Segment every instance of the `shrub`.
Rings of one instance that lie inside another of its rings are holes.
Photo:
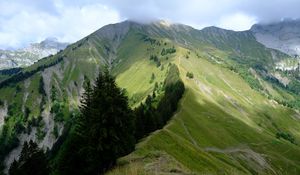
[[[193,73],[191,72],[187,72],[186,77],[190,78],[191,79],[195,78],[194,77]]]
[[[293,144],[296,144],[295,139],[292,135],[286,132],[283,132],[281,131],[276,133],[276,138],[278,139],[282,138],[288,141]]]

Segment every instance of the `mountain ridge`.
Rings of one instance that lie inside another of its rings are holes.
[[[297,106],[281,105],[288,100],[297,103],[297,93],[290,92],[278,83],[271,75],[277,73],[281,76],[289,78],[292,82],[294,75],[281,72],[275,72],[275,63],[292,58],[281,52],[267,48],[262,44],[256,41],[251,32],[237,32],[224,30],[216,28],[208,28],[203,31],[181,25],[141,24],[127,21],[123,23],[108,25],[96,31],[90,35],[70,45],[64,50],[56,54],[43,59],[6,78],[10,83],[0,88],[1,111],[0,116],[5,133],[1,132],[0,158],[5,157],[7,167],[17,157],[23,141],[31,139],[38,143],[41,148],[50,149],[56,144],[61,136],[69,132],[68,126],[77,115],[84,84],[87,80],[94,81],[98,73],[107,67],[116,78],[117,85],[126,89],[131,107],[136,107],[155,91],[158,97],[163,94],[162,88],[165,77],[170,64],[177,64],[182,79],[187,89],[176,115],[170,120],[168,125],[152,134],[145,141],[138,145],[136,151],[124,158],[126,163],[123,167],[128,168],[137,163],[142,172],[150,172],[154,173],[157,163],[156,157],[171,163],[163,164],[168,171],[178,171],[188,172],[217,174],[223,171],[228,172],[232,171],[244,174],[258,173],[267,174],[274,174],[274,169],[280,172],[299,172],[298,159],[288,154],[298,155],[298,146],[280,137],[286,133],[291,133],[296,140],[300,139],[296,131],[299,126],[297,116]],[[264,147],[254,146],[262,143],[261,140],[267,143]],[[286,149],[290,149],[287,156],[281,153]],[[239,147],[238,151],[232,151],[231,147]],[[55,101],[51,98],[56,94]],[[183,152],[177,151],[178,146]],[[257,155],[259,159],[252,160]],[[239,144],[247,145],[242,148]],[[125,173],[121,169],[119,174]],[[164,168],[158,171],[165,172]],[[152,162],[150,166],[146,161]],[[280,134],[276,139],[276,133]],[[222,140],[218,139],[221,134]]]
[[[300,45],[299,47],[300,39],[300,35],[299,31],[300,27],[300,21],[299,19],[297,20],[284,20],[279,22],[267,24],[256,24],[251,27],[250,31],[252,31],[256,37],[257,40],[268,47],[272,48],[277,49],[288,54],[292,56],[296,56],[300,54]]]
[[[59,41],[55,38],[51,38],[49,37],[39,43],[33,43],[26,47],[14,50],[0,50],[0,70],[2,69],[6,69],[20,67],[25,67],[30,65],[42,58],[48,56],[52,54],[56,54],[59,51],[64,49],[69,43],[65,43],[57,42]]]

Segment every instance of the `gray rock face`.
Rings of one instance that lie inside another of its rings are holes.
[[[68,44],[69,43],[62,43],[58,42],[56,38],[48,38],[43,41],[39,43],[34,43],[27,47],[15,50],[0,50],[0,70],[3,69],[7,69],[17,67],[23,67],[28,66],[32,64],[42,58],[51,55],[49,54],[54,54],[61,50],[65,49]]]
[[[255,36],[258,42],[262,43],[263,44],[267,47],[279,50],[292,56],[299,56],[300,54],[300,20],[285,20],[280,22],[268,24],[256,24],[252,26],[251,30]]]

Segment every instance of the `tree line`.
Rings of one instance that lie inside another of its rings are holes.
[[[151,96],[149,94],[144,103],[141,103],[139,107],[134,110],[136,118],[136,128],[135,137],[137,140],[142,138],[146,136],[150,133],[158,129],[161,129],[172,116],[177,109],[177,105],[182,96],[184,92],[184,85],[179,76],[179,71],[176,65],[171,65],[169,69],[168,74],[165,80],[164,85],[165,91],[164,95],[159,102],[156,107],[154,103],[155,93]]]
[[[0,88],[2,88],[8,86],[12,84],[15,84],[26,79],[30,77],[36,73],[40,71],[42,71],[47,68],[57,64],[63,60],[64,56],[60,57],[59,57],[55,60],[50,63],[41,65],[36,68],[36,69],[29,71],[24,71],[18,70],[17,69],[16,74],[12,74],[12,76],[10,78],[6,79],[0,83]],[[48,58],[47,56],[46,58]]]
[[[132,152],[137,141],[152,132],[163,127],[177,109],[177,105],[184,92],[184,85],[180,78],[178,69],[175,65],[171,65],[164,83],[165,92],[158,104],[154,104],[155,93],[147,98],[140,106],[135,109],[131,109],[128,104],[128,100],[124,91],[117,86],[114,78],[106,71],[100,73],[93,86],[87,81],[80,108],[80,114],[73,118],[74,122],[66,138],[58,149],[57,154],[48,161],[49,157],[40,155],[39,149],[31,143],[24,146],[22,152],[27,152],[33,147],[38,155],[28,156],[24,158],[23,154],[19,160],[14,162],[10,169],[11,174],[16,174],[13,172],[23,172],[23,167],[26,173],[29,167],[34,167],[30,173],[33,174],[49,174],[49,172],[56,174],[102,174],[114,166],[118,158]],[[41,158],[40,162],[46,162],[48,163],[37,164],[32,161]],[[37,170],[36,166],[40,167]]]

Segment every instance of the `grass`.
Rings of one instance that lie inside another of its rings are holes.
[[[276,173],[281,174],[298,174],[300,171],[300,149],[298,145],[294,145],[282,139],[276,139],[275,135],[278,130],[287,131],[295,136],[296,140],[300,140],[298,129],[300,125],[294,117],[297,113],[289,108],[277,104],[258,92],[250,88],[248,84],[237,74],[223,67],[222,65],[214,64],[205,58],[190,54],[188,59],[185,58],[187,50],[183,48],[177,48],[178,52],[172,61],[177,64],[187,89],[177,113],[163,129],[155,132],[138,144],[135,151],[129,155],[121,159],[128,162],[107,174],[118,174],[127,173],[131,171],[137,171],[141,174],[145,173],[156,174],[154,169],[147,169],[148,165],[155,162],[155,159],[148,159],[147,155],[152,154],[157,151],[166,153],[170,159],[178,161],[181,166],[186,167],[188,171],[197,174],[272,174]],[[128,84],[139,82],[138,78],[133,80],[130,78],[133,74],[139,76],[143,71],[148,72],[151,67],[147,62],[140,61],[135,64],[117,77],[120,87],[128,88],[129,95],[139,92],[142,88],[138,85],[132,86]],[[193,72],[194,78],[190,79],[185,76],[187,72]],[[121,81],[129,78],[128,82]],[[134,68],[138,66],[141,70]]]
[[[231,34],[227,37],[220,36],[221,40],[216,40],[216,35],[210,35],[209,31],[197,32],[190,35],[179,31],[177,38],[181,45],[172,41],[171,32],[157,27],[151,39],[161,43],[161,45],[152,44],[143,40],[141,31],[132,29],[123,39],[116,52],[106,53],[104,46],[110,47],[113,43],[95,35],[86,42],[82,40],[70,46],[60,54],[41,61],[25,69],[24,71],[31,71],[44,64],[48,64],[64,55],[66,58],[48,72],[39,72],[30,77],[26,81],[30,82],[29,87],[25,88],[25,82],[16,83],[22,90],[16,94],[16,86],[10,86],[0,89],[0,100],[9,104],[14,101],[18,106],[26,105],[31,111],[30,117],[37,117],[41,111],[37,108],[40,97],[38,91],[40,75],[44,73],[49,73],[49,87],[55,84],[60,91],[60,100],[67,106],[62,110],[67,121],[70,111],[78,105],[79,97],[74,81],[80,89],[84,75],[90,80],[94,80],[100,67],[107,63],[109,59],[113,59],[113,67],[112,72],[116,77],[116,83],[127,91],[131,106],[135,107],[144,100],[147,95],[152,94],[156,82],[161,89],[165,78],[169,63],[175,63],[179,68],[181,77],[186,87],[186,91],[179,105],[179,109],[175,115],[164,128],[153,133],[138,144],[135,151],[119,160],[117,168],[110,171],[109,175],[126,174],[256,174],[300,174],[300,133],[299,112],[278,104],[261,93],[254,90],[236,73],[226,68],[226,64],[238,66],[237,62],[250,65],[257,63],[258,59],[265,62],[267,66],[273,65],[273,61],[262,45],[258,45],[254,38],[245,33]],[[275,87],[261,79],[262,86],[273,96],[280,99],[291,99],[295,97],[280,88]],[[296,140],[296,145],[285,140],[276,138],[276,133],[280,131],[291,134]],[[9,135],[18,121],[19,123],[22,117],[14,116],[7,120]],[[170,48],[175,46],[177,52],[161,56],[162,48]],[[149,59],[152,54],[157,55],[162,66],[157,67],[157,63]],[[23,100],[25,92],[29,93],[27,100],[23,105]],[[193,79],[186,77],[187,72],[193,72]],[[51,102],[46,101],[46,109],[51,106]],[[199,40],[199,34],[208,41]],[[150,82],[153,73],[155,78]],[[188,40],[187,44],[183,41]]]

